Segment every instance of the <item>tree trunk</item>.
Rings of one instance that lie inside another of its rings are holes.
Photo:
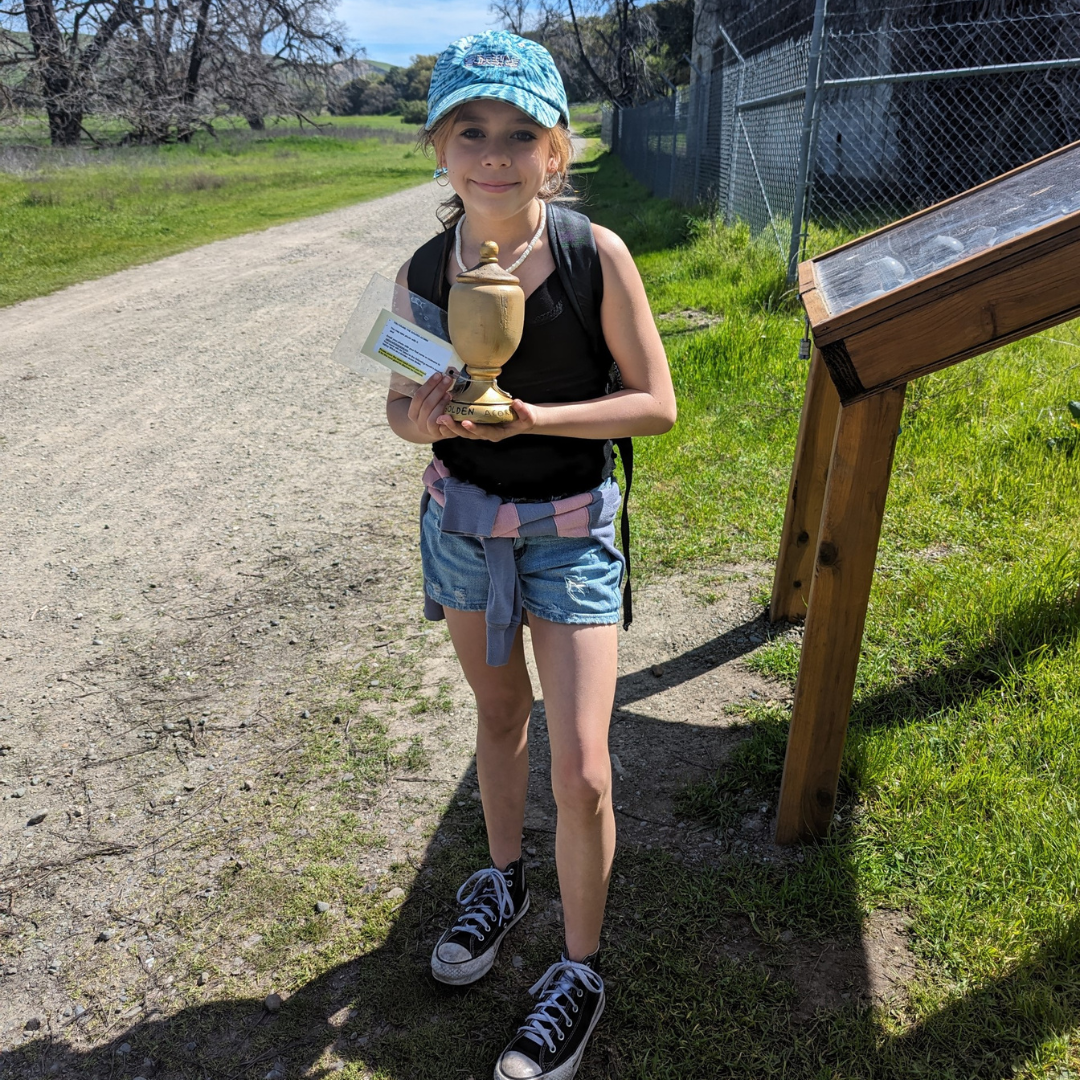
[[[249,113],[245,116],[251,130],[261,132],[265,130],[265,122],[263,116]]]
[[[206,41],[208,30],[208,18],[211,0],[200,0],[197,16],[196,26],[192,41],[182,99],[183,104],[190,107],[194,103],[198,90],[200,69],[206,54]],[[187,115],[181,119],[178,138],[182,142],[190,142],[192,135],[192,126]]]
[[[75,78],[65,50],[62,36],[52,0],[26,0],[25,11],[27,27],[41,79],[52,144],[66,146],[77,145],[81,134],[84,105],[79,84]]]
[[[211,0],[200,0],[195,31],[192,42],[188,68],[183,96],[184,103],[189,105],[193,103],[198,90],[199,72],[205,56],[205,48],[208,26],[208,17]]]

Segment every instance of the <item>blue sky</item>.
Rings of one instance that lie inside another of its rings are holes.
[[[489,9],[489,0],[339,0],[335,14],[346,25],[350,39],[367,48],[369,58],[407,67],[411,55],[439,53],[452,39],[494,27],[493,18]]]

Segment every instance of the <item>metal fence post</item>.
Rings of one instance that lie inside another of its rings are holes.
[[[690,205],[697,205],[699,201],[700,171],[705,139],[705,126],[702,121],[703,116],[707,117],[708,94],[703,98],[702,88],[705,77],[700,69],[688,54],[684,54],[683,58],[697,76],[697,81],[690,84],[689,91],[689,116],[687,124],[687,154],[690,154],[692,145],[694,160],[694,173],[691,192]]]
[[[816,120],[816,105],[822,44],[826,14],[827,0],[816,0],[812,30],[806,83],[798,168],[792,212],[791,233],[787,264],[787,279],[790,284],[795,278],[807,199],[807,191],[811,168],[810,154],[813,130]]]

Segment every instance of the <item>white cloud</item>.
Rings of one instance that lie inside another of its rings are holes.
[[[411,55],[439,53],[455,38],[493,28],[493,19],[488,0],[340,0],[335,14],[346,25],[350,38],[366,48],[371,59],[406,65]]]

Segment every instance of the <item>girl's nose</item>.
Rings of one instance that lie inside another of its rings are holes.
[[[508,165],[511,159],[508,149],[503,143],[497,140],[489,140],[485,146],[484,160],[484,164],[489,166]]]

